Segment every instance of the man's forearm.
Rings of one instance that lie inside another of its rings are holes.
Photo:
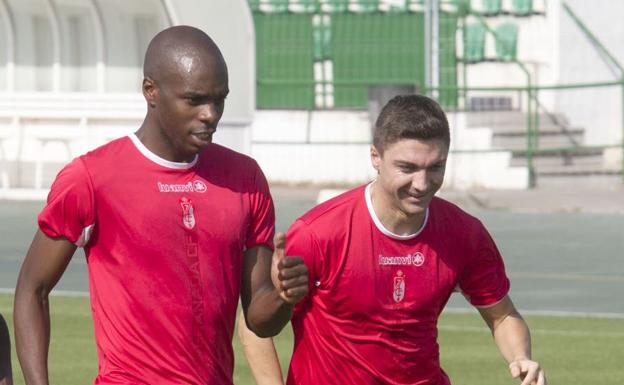
[[[254,333],[263,338],[270,337],[277,335],[290,320],[292,316],[293,309],[293,305],[286,303],[275,289],[271,287],[268,287],[257,294],[254,299],[250,303],[246,314],[249,327]]]
[[[494,327],[493,334],[495,341],[501,353],[508,363],[521,359],[531,359],[531,339],[529,330],[527,325],[520,315],[515,311],[506,317]]]
[[[11,344],[8,326],[5,320],[0,313],[0,385],[13,385],[12,378],[11,355]]]
[[[283,385],[283,378],[279,360],[272,338],[260,338],[247,328],[242,312],[238,322],[238,335],[250,368],[257,385]]]
[[[16,349],[25,380],[27,385],[48,385],[48,380],[47,359],[50,336],[50,324],[48,299],[47,295],[39,294],[33,291],[27,291],[18,287],[15,297],[14,320],[15,327]]]

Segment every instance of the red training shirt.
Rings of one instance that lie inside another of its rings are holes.
[[[39,228],[49,237],[63,237],[85,248],[88,263],[90,294],[99,362],[98,374],[94,383],[105,385],[211,384],[232,385],[233,362],[232,337],[238,300],[244,250],[261,244],[271,249],[274,230],[274,209],[265,177],[253,159],[212,143],[191,164],[170,162],[150,152],[134,134],[114,141],[74,160],[61,171],[52,186],[47,205],[39,216]]]
[[[368,185],[357,188],[315,207],[294,223],[287,235],[287,255],[303,255],[310,272],[310,295],[296,307],[292,322],[295,338],[295,344],[288,377],[288,385],[340,384],[345,385],[417,384],[446,385],[450,382],[440,366],[437,339],[437,320],[449,297],[456,288],[460,289],[474,306],[489,306],[499,301],[508,293],[509,285],[502,259],[493,241],[481,223],[450,203],[438,198],[433,199],[427,211],[425,223],[417,234],[404,237],[395,235],[383,227],[373,210]]]

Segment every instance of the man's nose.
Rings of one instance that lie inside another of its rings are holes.
[[[419,191],[423,191],[427,189],[428,184],[427,171],[425,170],[420,170],[414,173],[413,174],[411,180],[411,185],[412,189]]]
[[[218,118],[219,114],[217,107],[212,103],[207,103],[202,105],[199,113],[198,119],[208,125],[213,125]]]

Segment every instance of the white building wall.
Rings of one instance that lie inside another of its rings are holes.
[[[144,53],[151,38],[159,31],[169,26],[161,1],[155,0],[135,0],[131,1],[119,0],[98,0],[104,21],[106,52],[106,83],[105,88],[106,92],[140,92],[142,80],[142,66]]]
[[[242,152],[251,153],[251,125],[255,104],[255,49],[253,21],[246,0],[96,0],[103,20],[105,53],[104,60],[106,82],[102,90],[98,89],[96,65],[99,53],[95,50],[98,31],[93,11],[84,0],[52,0],[58,15],[60,39],[60,92],[53,92],[52,69],[55,43],[49,13],[43,0],[5,0],[14,18],[15,28],[16,63],[15,92],[0,91],[0,188],[47,188],[56,170],[73,158],[114,138],[136,131],[145,115],[145,103],[141,91],[143,57],[148,43],[156,33],[172,24],[192,25],[205,31],[218,43],[225,57],[230,74],[229,85],[230,90],[224,115],[219,125],[215,141]],[[6,50],[0,56],[3,60],[1,70],[6,70],[7,57]],[[2,83],[7,84],[6,72]],[[41,169],[49,175],[41,176]]]
[[[0,90],[7,90],[7,68],[9,57],[8,51],[9,47],[9,33],[8,31],[9,25],[6,19],[6,15],[0,15]]]
[[[274,111],[258,111],[252,127],[252,155],[258,162],[270,181],[307,184],[352,185],[366,182],[374,178],[375,174],[370,161],[370,144],[372,140],[368,112],[334,111]],[[451,153],[448,162],[444,188],[467,189],[478,188],[527,189],[528,174],[525,167],[509,167],[511,155],[508,151],[491,152],[492,130],[486,127],[474,129],[466,127],[466,119],[464,113],[452,113],[448,115],[452,133],[451,150],[487,150],[483,152],[461,153]]]
[[[320,184],[351,185],[371,180],[374,176],[369,156],[371,137],[367,112],[323,111],[312,112],[271,110],[272,111],[257,111],[252,127],[252,138],[251,155],[256,159],[270,181],[275,182]]]
[[[572,84],[613,81],[619,79],[620,73],[592,44],[563,8],[561,0],[545,1],[545,15],[526,17],[501,16],[486,19],[493,30],[498,24],[508,21],[516,23],[519,27],[518,48],[518,58],[530,71],[534,84],[541,85]],[[585,129],[585,145],[614,145],[622,140],[622,87],[614,87],[565,90],[539,91],[540,101],[548,111],[565,116],[571,126]],[[624,25],[620,21],[624,15],[624,2],[607,0],[588,1],[584,0],[567,0],[566,2],[589,29],[620,62],[624,62]],[[470,87],[504,86],[527,86],[526,74],[514,63],[486,63],[468,65],[467,82]],[[472,96],[510,96],[515,106],[525,110],[527,105],[526,93],[523,97],[517,92],[480,91],[471,93]],[[488,35],[486,45],[486,56],[495,57],[493,37]]]
[[[222,0],[218,1],[186,0],[171,0],[170,3],[179,19],[179,23],[190,25],[200,28],[210,35],[220,48],[228,66],[230,93],[227,98],[225,110],[216,140],[217,142],[245,153],[250,153],[251,124],[256,104],[255,97],[255,32],[251,12],[246,0]]]
[[[528,169],[524,167],[510,167],[511,151],[492,151],[492,129],[488,127],[467,127],[466,114],[459,112],[447,114],[451,130],[451,152],[447,161],[445,180],[443,187],[461,190],[476,189],[528,189]]]
[[[617,86],[607,88],[597,88],[575,91],[558,92],[556,108],[568,116],[572,124],[586,129],[586,143],[592,145],[615,144],[621,140],[622,130],[622,90]],[[560,14],[560,42],[559,79],[561,83],[600,82],[617,80],[621,75],[592,45],[584,33],[573,21],[569,15],[562,10]],[[624,62],[624,25],[621,21],[624,16],[624,2],[607,0],[566,0],[574,12],[602,43],[620,62]]]
[[[490,28],[495,30],[498,25],[507,22],[515,23],[518,27],[517,59],[524,64],[530,73],[533,84],[544,85],[549,85],[557,83],[559,74],[558,61],[559,48],[557,15],[559,11],[559,4],[555,1],[547,1],[544,10],[544,15],[536,15],[529,17],[502,16],[485,18]],[[484,62],[476,64],[470,64],[467,68],[467,84],[471,87],[501,87],[506,86],[527,87],[527,77],[525,73],[517,64],[508,62]],[[502,92],[484,91],[480,94],[491,96],[507,96],[512,97],[515,106],[526,108],[526,96],[520,101],[518,92]],[[487,32],[486,37],[486,58],[496,58],[494,37]],[[541,96],[541,102],[550,108],[554,107],[554,97],[550,94],[546,93]],[[459,44],[459,54],[461,55],[461,44]],[[476,22],[470,18],[468,22]]]

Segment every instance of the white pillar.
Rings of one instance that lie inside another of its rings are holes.
[[[53,53],[52,76],[52,89],[55,93],[60,91],[61,75],[61,41],[60,24],[57,10],[52,0],[45,0],[46,7],[52,31]]]
[[[106,37],[103,18],[101,11],[97,2],[97,0],[90,0],[90,10],[94,23],[96,46],[96,90],[99,94],[105,92],[106,76],[106,69],[105,65],[106,61]]]
[[[6,91],[11,92],[15,91],[15,51],[16,47],[15,40],[15,27],[13,17],[9,8],[5,0],[0,0],[0,11],[4,15],[5,21],[5,29],[7,45],[6,50],[7,57],[6,70],[6,79],[7,77]]]
[[[180,24],[178,16],[172,4],[171,5],[171,0],[161,0],[164,9],[168,19],[170,27],[171,26],[178,25]]]

